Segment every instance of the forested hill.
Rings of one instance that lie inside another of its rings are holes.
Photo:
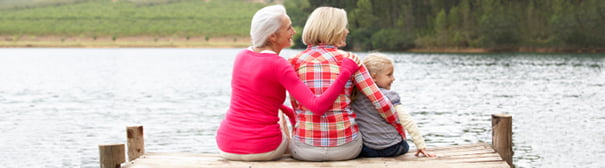
[[[318,6],[333,6],[346,9],[349,19],[349,28],[351,32],[349,36],[349,46],[364,50],[380,49],[385,50],[402,50],[414,48],[488,48],[492,49],[539,48],[570,49],[592,48],[605,49],[605,1],[601,0],[287,0],[285,4],[296,27],[302,27],[309,13]]]
[[[597,49],[605,52],[605,0],[0,0],[0,37],[10,41],[17,41],[25,39],[37,39],[42,36],[58,36],[62,39],[72,37],[86,38],[109,37],[115,40],[124,37],[139,36],[193,38],[211,39],[215,37],[224,37],[236,39],[248,38],[250,19],[258,9],[273,3],[284,3],[298,31],[295,38],[298,47],[303,47],[300,37],[307,16],[318,6],[332,6],[347,9],[349,20],[349,49],[364,50],[452,49],[489,49],[500,50],[526,48],[555,49]]]

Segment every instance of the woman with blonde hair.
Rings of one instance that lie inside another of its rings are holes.
[[[391,103],[379,90],[365,67],[361,66],[358,71],[353,74],[353,78],[349,81],[330,109],[322,115],[312,112],[297,100],[293,98],[292,103],[295,110],[297,123],[294,127],[294,131],[290,146],[294,158],[299,160],[314,161],[337,160],[346,160],[356,158],[362,149],[362,137],[355,120],[356,116],[349,106],[351,102],[351,95],[354,85],[370,100],[383,118],[403,135],[403,130],[397,119],[394,109]],[[303,42],[309,47],[289,60],[293,67],[305,84],[316,94],[326,93],[326,86],[333,83],[339,73],[344,72],[337,65],[348,58],[355,60],[359,59],[355,54],[337,49],[346,46],[346,39],[348,32],[346,10],[330,7],[319,7],[312,12],[305,24],[302,36]]]
[[[259,161],[276,160],[281,158],[288,147],[289,138],[287,128],[279,124],[280,118],[278,114],[279,109],[289,116],[291,124],[295,123],[292,109],[283,105],[286,97],[286,89],[290,94],[291,98],[298,100],[303,106],[314,114],[321,115],[332,106],[332,104],[341,92],[353,72],[357,71],[359,65],[354,61],[346,58],[339,67],[343,70],[341,74],[337,75],[333,84],[322,94],[315,94],[299,79],[287,60],[278,55],[283,48],[291,46],[291,38],[296,33],[292,27],[291,21],[282,5],[274,5],[263,8],[256,12],[252,19],[250,34],[252,39],[252,46],[239,52],[236,57],[233,68],[231,87],[232,89],[230,106],[217,131],[216,139],[221,155],[227,160]]]

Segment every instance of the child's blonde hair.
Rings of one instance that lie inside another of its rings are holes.
[[[368,70],[370,74],[378,73],[382,71],[383,70],[385,65],[389,64],[393,65],[393,59],[392,59],[384,54],[378,53],[371,53],[362,59],[362,63],[365,65]]]
[[[393,65],[393,59],[392,59],[384,54],[378,53],[372,53],[362,58],[362,62],[366,67],[371,75],[381,72],[384,68],[385,65],[389,64]],[[353,89],[353,91],[351,95],[351,102],[354,102],[357,98],[357,94],[358,96],[361,92],[357,89]]]

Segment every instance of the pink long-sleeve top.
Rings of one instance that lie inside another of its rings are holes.
[[[321,115],[332,106],[334,101],[343,91],[344,86],[350,78],[351,72],[343,72],[327,92],[318,97],[299,79],[296,73],[287,60],[274,53],[269,53],[263,52],[259,53],[246,49],[237,54],[234,65],[231,84],[232,88],[231,103],[223,121],[217,131],[216,141],[220,150],[224,152],[239,154],[244,154],[265,153],[276,149],[280,144],[283,139],[279,124],[278,110],[282,109],[289,118],[291,123],[295,123],[295,118],[292,109],[283,105],[286,95],[286,89],[293,98],[300,101],[304,106]]]

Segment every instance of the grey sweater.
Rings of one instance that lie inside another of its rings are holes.
[[[401,137],[396,129],[382,118],[370,101],[365,95],[359,94],[356,99],[351,105],[351,107],[356,114],[356,122],[362,134],[363,140],[364,145],[370,148],[380,150],[396,144],[402,141],[402,137]],[[400,97],[396,92],[380,88],[380,90],[391,102],[394,106],[400,104]]]

